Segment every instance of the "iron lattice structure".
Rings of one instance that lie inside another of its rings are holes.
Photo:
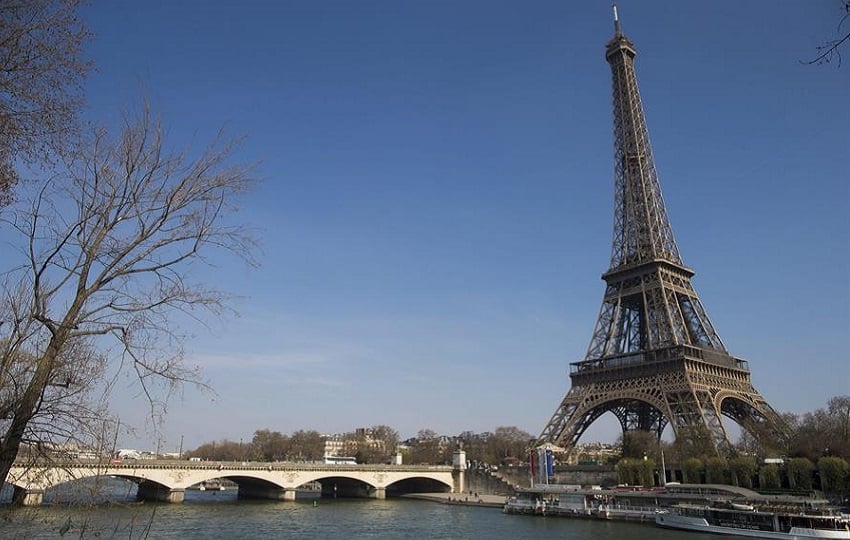
[[[612,412],[620,421],[624,434],[634,430],[651,431],[659,437],[669,422],[677,436],[701,437],[718,452],[731,443],[720,417],[724,414],[760,440],[763,436],[784,439],[784,422],[752,385],[746,361],[730,355],[710,320],[691,282],[694,272],[684,265],[670,226],[653,158],[634,67],[636,50],[632,42],[623,35],[615,13],[615,37],[606,45],[606,56],[613,73],[615,172],[615,219],[610,269],[601,277],[608,284],[585,360],[571,364],[571,388],[541,433],[539,443],[550,443],[565,449],[573,448],[586,429],[605,412]]]

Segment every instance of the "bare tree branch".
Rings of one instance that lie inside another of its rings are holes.
[[[220,138],[194,156],[187,150],[176,152],[165,146],[162,127],[146,105],[140,113],[127,117],[121,135],[114,140],[103,131],[95,132],[88,150],[78,153],[68,164],[68,180],[46,183],[28,206],[17,203],[3,219],[20,235],[22,260],[6,273],[0,310],[0,367],[0,482],[6,475],[23,441],[56,440],[74,433],[88,433],[79,423],[100,423],[106,413],[104,399],[100,380],[110,380],[105,373],[126,369],[134,373],[140,390],[150,405],[152,418],[164,413],[169,394],[187,382],[205,387],[198,372],[183,365],[182,340],[174,315],[187,314],[199,320],[202,312],[217,315],[227,308],[227,297],[219,291],[191,283],[193,274],[209,252],[226,252],[252,265],[253,240],[243,227],[229,223],[237,199],[253,186],[248,167],[230,164],[236,145]]]
[[[839,21],[836,32],[840,37],[827,41],[822,45],[817,47],[819,53],[814,59],[800,62],[807,65],[818,65],[831,62],[833,59],[837,59],[837,64],[840,68],[842,62],[842,58],[840,52],[840,47],[846,42],[850,41],[850,31],[841,29],[850,16],[850,0],[843,0],[845,14]]]
[[[77,131],[77,113],[82,105],[82,82],[90,69],[90,64],[82,59],[82,48],[90,35],[77,13],[84,0],[19,0],[0,3],[0,207],[10,203],[11,197],[10,190],[19,178],[14,166],[17,159],[29,165],[55,163],[55,156],[64,154],[73,142]]]

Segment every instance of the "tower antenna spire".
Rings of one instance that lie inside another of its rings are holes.
[[[614,27],[616,36],[621,36],[622,34],[621,28],[618,15],[618,9],[616,3],[612,3],[614,19]]]

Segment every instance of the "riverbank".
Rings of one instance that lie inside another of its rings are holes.
[[[402,495],[401,498],[423,500],[445,504],[454,505],[472,506],[496,508],[503,509],[506,497],[502,495],[478,494],[468,494],[442,493],[438,492],[436,493],[415,493]]]

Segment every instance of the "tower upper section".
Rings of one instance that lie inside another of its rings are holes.
[[[606,59],[612,68],[613,82],[615,179],[615,196],[613,244],[610,273],[653,262],[667,262],[689,272],[684,266],[669,222],[652,153],[647,127],[634,69],[634,59],[637,53],[635,46],[622,32],[615,5],[615,36],[606,44]]]

